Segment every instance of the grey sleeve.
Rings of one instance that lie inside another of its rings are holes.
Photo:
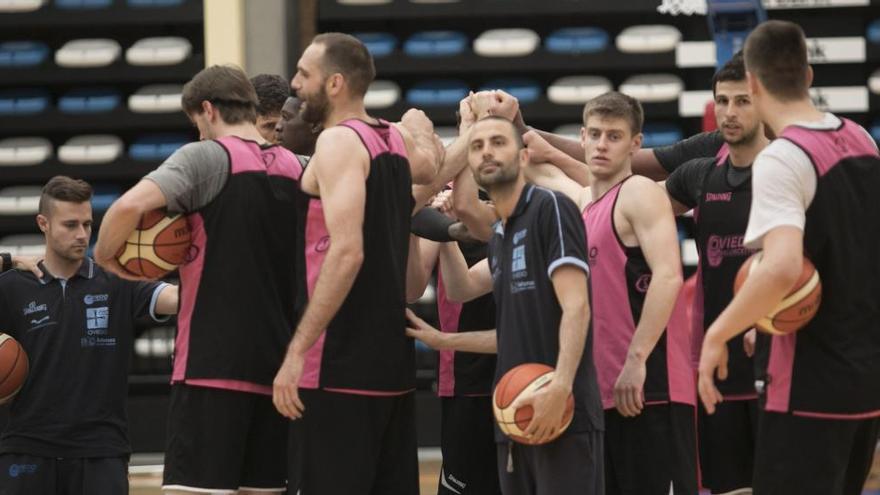
[[[207,205],[221,192],[228,178],[230,166],[228,154],[220,144],[214,141],[202,141],[187,144],[176,151],[159,167],[144,178],[155,182],[165,197],[169,213],[190,213]]]

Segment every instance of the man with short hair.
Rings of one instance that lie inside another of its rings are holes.
[[[661,493],[673,486],[676,493],[697,494],[697,477],[695,419],[695,397],[690,356],[690,336],[687,328],[667,324],[682,283],[677,233],[670,203],[662,189],[649,179],[632,174],[631,160],[640,148],[643,113],[639,101],[618,92],[608,92],[587,102],[583,112],[582,141],[591,178],[590,188],[582,188],[556,169],[551,177],[536,175],[536,183],[557,188],[576,200],[583,212],[583,219],[587,232],[592,283],[595,288],[592,299],[596,340],[595,355],[605,416],[606,493],[623,494]]]
[[[439,158],[430,121],[417,111],[403,117],[421,119],[424,134],[368,116],[362,100],[376,73],[371,55],[358,39],[343,33],[326,33],[316,36],[300,57],[292,86],[303,103],[302,120],[323,130],[317,140],[314,154],[302,177],[300,196],[305,219],[300,228],[306,250],[297,253],[307,303],[284,360],[274,380],[274,404],[283,415],[302,422],[302,493],[410,494],[418,491],[414,406],[415,358],[413,341],[405,336],[405,281],[411,214],[414,209],[412,183],[433,180]],[[347,465],[348,473],[342,477],[328,465]],[[427,139],[427,147],[419,146],[419,139]]]
[[[56,175],[43,187],[36,221],[46,240],[46,252],[38,267],[41,274],[7,269],[0,273],[0,329],[20,342],[27,356],[29,369],[26,381],[12,401],[7,425],[0,436],[0,492],[12,495],[48,494],[52,493],[124,495],[128,493],[128,458],[131,453],[127,420],[128,375],[136,326],[142,326],[148,318],[161,323],[177,311],[177,286],[156,282],[131,282],[104,271],[86,256],[92,225],[91,186],[83,181]]]
[[[739,52],[713,76],[714,107],[718,128],[726,143],[728,152],[719,158],[710,157],[691,160],[676,169],[664,183],[677,215],[694,209],[695,235],[699,255],[697,295],[695,299],[693,350],[697,362],[704,332],[732,299],[735,277],[741,265],[754,252],[743,244],[752,199],[751,182],[753,160],[768,143],[756,110],[748,93],[743,56]],[[702,483],[715,494],[751,493],[755,443],[758,425],[758,408],[753,359],[755,331],[751,330],[748,339],[737,337],[728,342],[728,378],[718,384],[724,398],[713,415],[706,415],[704,407],[699,407],[698,432]]]
[[[809,96],[812,77],[803,30],[793,22],[767,21],[752,31],[746,41],[744,51],[750,97],[759,117],[777,138],[759,153],[754,163],[752,201],[744,243],[750,248],[763,248],[762,258],[727,307],[710,326],[704,338],[699,369],[699,394],[710,415],[724,398],[714,383],[715,374],[722,381],[728,376],[728,355],[726,342],[772,312],[802,275],[804,257],[811,259],[822,280],[822,300],[815,316],[797,333],[771,336],[767,356],[760,355],[757,380],[762,408],[756,448],[753,487],[755,494],[860,494],[871,465],[880,424],[880,338],[877,323],[880,313],[876,295],[880,292],[880,264],[877,260],[880,218],[880,154],[866,130],[851,121],[816,109]]]
[[[593,357],[586,245],[584,227],[574,203],[562,194],[526,183],[520,168],[529,162],[528,154],[511,122],[499,117],[487,117],[475,123],[468,137],[468,163],[477,183],[487,190],[501,219],[490,242],[489,258],[468,268],[456,245],[441,247],[441,271],[448,297],[453,301],[468,301],[494,290],[497,309],[496,330],[474,331],[460,334],[440,333],[410,312],[409,334],[434,345],[465,352],[498,352],[494,383],[516,365],[537,361],[555,368],[554,380],[536,392],[521,395],[510,407],[533,406],[534,414],[525,435],[537,444],[546,441],[559,430],[569,392],[575,396],[574,418],[566,431],[558,438],[543,445],[513,444],[496,426],[497,464],[502,491],[506,495],[551,493],[556,494],[604,494],[602,416]]]
[[[302,110],[303,102],[296,95],[287,98],[281,108],[280,115],[274,129],[274,142],[278,143],[298,155],[310,157],[314,152],[315,144],[320,131],[302,119]]]
[[[97,260],[111,270],[121,270],[113,255],[135,227],[143,213],[159,208],[186,215],[192,230],[192,258],[179,268],[183,290],[176,342],[163,486],[166,493],[219,491],[245,493],[276,493],[285,491],[287,421],[275,411],[271,401],[271,383],[295,324],[296,256],[285,255],[298,244],[296,199],[302,167],[294,153],[265,141],[255,127],[257,100],[254,88],[240,69],[229,66],[208,66],[183,87],[183,109],[199,129],[202,140],[184,146],[113,204],[104,217],[95,251]]]
[[[290,87],[286,80],[279,75],[269,74],[260,74],[250,79],[258,97],[256,126],[261,136],[268,142],[277,144],[275,128],[280,116],[282,106],[290,95]]]

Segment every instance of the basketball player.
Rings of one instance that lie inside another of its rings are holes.
[[[697,134],[673,144],[650,149],[644,148],[638,150],[632,158],[632,169],[634,174],[643,175],[656,180],[663,180],[680,165],[691,159],[716,156],[721,153],[725,143],[720,131],[716,130]],[[589,175],[583,162],[584,150],[580,141],[563,136],[532,128],[524,123],[521,113],[517,113],[513,120],[522,134],[527,145],[533,152],[533,163],[551,163],[560,169],[570,178],[584,187],[589,186]]]
[[[275,127],[280,118],[282,106],[290,95],[290,87],[286,80],[278,75],[260,74],[250,79],[258,98],[256,126],[261,136],[268,142],[277,144],[275,133]]]
[[[192,259],[179,268],[183,290],[173,371],[163,489],[168,493],[218,491],[246,493],[275,493],[285,491],[287,422],[275,410],[271,401],[271,381],[282,359],[294,324],[294,303],[296,296],[295,257],[277,255],[291,250],[298,243],[296,197],[302,166],[292,152],[266,142],[255,127],[257,95],[242,70],[229,66],[213,66],[200,71],[183,89],[183,109],[198,128],[203,140],[182,147],[111,206],[103,220],[95,252],[99,262],[113,271],[120,270],[113,254],[134,229],[143,213],[158,208],[187,215],[193,232]]]
[[[279,119],[275,126],[275,141],[300,156],[311,156],[314,152],[315,144],[319,132],[302,119],[302,101],[294,95],[286,99],[281,109]]]
[[[528,162],[528,154],[509,120],[495,116],[478,121],[469,133],[468,162],[477,183],[487,190],[502,220],[496,224],[496,232],[489,245],[489,257],[468,269],[459,250],[453,245],[441,248],[441,272],[450,300],[463,301],[478,297],[494,289],[497,334],[492,330],[456,334],[438,332],[409,311],[411,324],[408,333],[438,347],[473,352],[498,352],[495,383],[511,368],[527,362],[537,362],[555,366],[556,374],[552,382],[534,394],[521,396],[510,407],[532,406],[535,414],[525,432],[538,443],[552,436],[560,423],[568,394],[574,393],[575,409],[573,421],[561,437],[544,445],[514,445],[496,428],[498,471],[504,495],[548,493],[559,494],[603,494],[602,418],[593,362],[588,289],[584,230],[575,205],[559,193],[526,184],[520,168]]]
[[[709,414],[724,397],[714,383],[714,376],[723,381],[728,375],[727,342],[775,308],[802,274],[803,256],[811,259],[822,279],[823,297],[816,316],[798,333],[771,337],[768,358],[759,366],[762,411],[755,455],[754,492],[761,494],[860,494],[876,447],[880,410],[880,334],[877,330],[880,271],[877,255],[880,203],[876,193],[880,183],[880,155],[866,131],[851,121],[815,109],[808,92],[812,78],[803,31],[794,23],[770,20],[758,26],[747,38],[744,51],[751,100],[761,119],[778,138],[757,155],[754,165],[752,202],[745,239],[747,247],[763,249],[763,258],[728,306],[712,324],[705,335],[699,370],[699,393]]]
[[[354,37],[339,33],[319,34],[302,54],[291,86],[304,102],[301,117],[309,124],[323,128],[301,186],[305,251],[299,254],[308,303],[274,382],[274,403],[283,416],[302,420],[302,493],[409,494],[419,491],[414,415],[415,359],[413,342],[405,336],[405,278],[411,214],[415,208],[411,187],[416,175],[430,181],[436,175],[439,150],[418,148],[416,133],[368,116],[362,100],[375,74],[372,58],[364,45]],[[422,121],[430,146],[434,146],[432,125],[426,117]],[[345,476],[327,466],[345,466]],[[409,114],[418,120],[420,112]]]
[[[632,174],[631,159],[641,145],[642,108],[637,100],[617,92],[609,92],[590,100],[584,107],[582,138],[591,178],[591,187],[583,189],[559,172],[555,181],[537,177],[536,182],[565,191],[580,204],[587,233],[593,284],[597,288],[592,299],[596,340],[595,355],[605,415],[605,457],[607,493],[638,494],[667,493],[671,482],[676,493],[697,493],[697,481],[694,421],[695,396],[690,356],[690,336],[687,328],[667,324],[682,283],[677,233],[670,203],[662,189],[649,179]]]
[[[46,252],[39,266],[42,275],[10,269],[0,274],[0,328],[20,342],[28,358],[29,373],[24,385],[12,401],[7,425],[0,436],[0,494],[21,495],[65,493],[75,495],[128,495],[128,460],[131,450],[127,429],[128,374],[136,326],[148,318],[161,323],[177,311],[177,287],[159,282],[131,282],[107,273],[86,256],[92,226],[91,187],[83,181],[56,175],[43,187],[36,221],[46,240]]]
[[[496,364],[494,354],[461,352],[450,349],[439,349],[438,378],[438,394],[441,399],[441,442],[442,464],[437,494],[449,495],[467,493],[491,495],[501,494],[495,460],[494,422],[491,402],[492,384]],[[437,271],[437,306],[442,332],[464,333],[494,328],[495,304],[490,293],[464,303],[451,302],[446,296],[442,277]],[[421,296],[433,271],[438,267],[440,243],[422,238],[416,238],[417,248],[411,251],[411,263],[418,262],[418,268],[408,270],[408,301],[413,302]],[[459,246],[469,267],[487,258],[487,244],[482,242],[459,242]],[[448,202],[452,191],[444,191],[435,202],[449,216],[453,208]],[[430,210],[426,208],[420,215]]]
[[[700,255],[695,322],[699,329],[695,334],[693,348],[699,353],[704,331],[731,300],[737,270],[753,251],[743,245],[751,200],[752,163],[757,155],[768,143],[756,110],[749,97],[742,54],[738,53],[720,69],[713,78],[714,108],[717,124],[730,152],[721,158],[703,158],[689,161],[672,172],[665,184],[676,215],[694,209],[697,247]],[[718,384],[725,401],[718,405],[714,415],[706,415],[703,407],[699,408],[699,429],[700,463],[703,485],[716,494],[751,493],[758,406],[754,383],[753,344],[740,337],[728,341],[728,378]]]

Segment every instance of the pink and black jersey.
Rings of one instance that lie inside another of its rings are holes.
[[[842,119],[841,125],[836,129],[819,130],[796,126],[787,127],[779,136],[802,149],[812,162],[818,180],[814,199],[807,209],[804,231],[804,253],[817,267],[823,286],[823,297],[817,314],[800,332],[786,336],[774,336],[771,340],[767,369],[765,407],[770,411],[829,418],[860,418],[880,416],[880,271],[880,156],[864,130],[850,120]]]
[[[405,310],[406,306],[405,277],[408,252],[411,212],[414,206],[410,168],[404,140],[397,130],[384,121],[374,125],[358,120],[347,120],[340,124],[356,132],[369,152],[371,160],[367,179],[363,227],[363,263],[345,300],[325,331],[308,352],[300,387],[354,393],[402,393],[415,388],[415,357],[413,340],[405,335]],[[303,230],[304,247],[299,276],[305,279],[305,298],[311,297],[330,242],[320,199],[301,192],[307,209]]]
[[[255,142],[229,136],[216,140],[228,154],[230,167],[226,182],[219,194],[205,206],[187,216],[193,233],[191,257],[180,269],[180,304],[172,382],[270,394],[272,381],[282,361],[294,323],[294,302],[296,295],[295,258],[286,255],[296,243],[295,203],[302,166],[294,154],[279,146],[262,147]]]
[[[587,243],[591,278],[595,360],[602,403],[606,410],[614,407],[613,391],[615,383],[623,367],[632,338],[639,320],[651,278],[651,272],[640,247],[626,247],[620,239],[613,222],[613,215],[621,188],[628,178],[623,180],[585,207],[583,219],[587,233]],[[693,374],[690,364],[690,341],[688,328],[672,326],[664,332],[646,362],[647,375],[644,387],[644,396],[648,404],[673,402],[695,404]]]
[[[438,371],[438,395],[442,397],[491,395],[492,385],[496,363],[496,358],[494,354],[473,353],[442,350],[439,352]],[[446,298],[445,288],[438,269],[437,299],[440,327],[443,332],[461,332],[487,330],[495,328],[495,302],[491,293],[465,303],[453,303]],[[479,262],[487,257],[488,245],[481,243],[458,243],[469,267]]]
[[[698,280],[693,305],[693,363],[698,364],[704,332],[729,303],[733,296],[734,281],[740,266],[754,252],[743,244],[751,206],[751,167],[734,167],[725,153],[715,158],[702,158],[689,161],[674,171],[666,181],[667,191],[674,200],[693,209],[696,227],[695,240],[700,255],[697,276]],[[742,335],[728,341],[728,379],[718,382],[718,387],[726,399],[752,399],[757,397],[754,387],[754,362],[745,354]]]

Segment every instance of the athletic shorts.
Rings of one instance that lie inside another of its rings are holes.
[[[222,389],[174,384],[171,389],[170,404],[163,485],[163,489],[199,492],[211,490],[223,493],[231,493],[240,489],[251,489],[284,491],[286,487],[287,467],[286,462],[287,420],[276,411],[271,396]]]
[[[531,446],[510,442],[497,444],[497,465],[502,492],[506,495],[604,495],[603,448],[602,431],[590,431],[588,432],[568,433],[549,443],[537,446]]]
[[[754,455],[758,424],[758,400],[729,400],[717,404],[715,414],[707,415],[701,404],[698,409],[699,413],[698,431],[700,468],[702,475],[702,485],[716,495],[751,487],[754,465]]]
[[[415,415],[415,392],[392,396],[372,396],[331,392],[312,389],[298,389],[305,408],[302,418],[294,422],[291,449],[295,449],[291,457],[298,466],[291,467],[300,479],[300,495],[344,494],[349,495],[411,495],[419,493],[419,483]]]
[[[605,410],[605,457],[606,495],[639,495],[668,494],[672,485],[675,495],[698,495],[698,481],[696,427],[696,413],[695,406],[674,403],[646,406],[638,416],[626,419],[614,409]]]
[[[59,494],[76,495],[128,495],[128,456],[120,457],[85,458],[67,458],[43,457],[20,454],[2,454],[0,458],[0,494],[9,495]]]
[[[820,419],[763,411],[760,416],[753,483],[754,493],[762,495],[860,495],[869,472],[877,443],[880,418],[859,420]]]
[[[483,397],[441,397],[441,437],[442,465],[437,495],[471,494],[478,495],[501,495],[496,462],[496,444],[494,438],[494,420],[491,395]]]

